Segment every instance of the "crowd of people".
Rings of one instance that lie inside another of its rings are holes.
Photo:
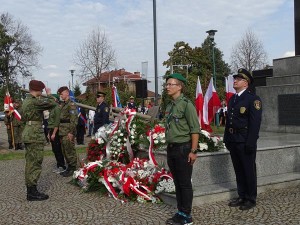
[[[97,91],[96,97],[97,105],[95,111],[91,110],[87,112],[83,109],[78,109],[76,105],[70,98],[68,86],[59,87],[57,99],[52,96],[49,89],[45,89],[48,97],[41,98],[42,92],[45,86],[41,81],[33,80],[29,83],[30,94],[26,97],[21,108],[19,100],[14,102],[15,109],[19,109],[23,119],[17,122],[12,116],[10,112],[6,112],[5,123],[7,127],[9,148],[21,149],[25,146],[26,152],[25,181],[27,188],[27,201],[39,201],[49,199],[48,195],[38,191],[37,184],[41,173],[45,140],[51,142],[56,161],[56,172],[65,177],[71,176],[78,167],[78,159],[75,148],[75,141],[79,144],[84,144],[85,129],[89,129],[87,136],[93,136],[101,126],[109,123],[109,107],[105,101],[106,93]],[[229,207],[237,207],[241,210],[248,210],[255,207],[257,194],[256,171],[255,164],[258,134],[260,127],[262,111],[261,100],[248,87],[254,82],[251,73],[244,69],[240,69],[234,77],[234,87],[236,94],[228,101],[228,108],[224,100],[219,113],[220,125],[225,125],[224,142],[230,153],[236,177],[238,197],[229,202]],[[182,75],[177,73],[169,75],[166,79],[166,91],[171,99],[163,116],[166,129],[165,134],[167,146],[167,163],[173,177],[176,189],[177,211],[172,218],[167,219],[166,224],[174,225],[178,224],[182,225],[193,224],[192,213],[193,190],[191,181],[193,169],[193,165],[197,159],[198,144],[200,131],[200,126],[194,104],[183,94],[187,80]],[[126,106],[130,109],[134,109],[139,112],[146,113],[140,106],[136,106],[133,95]],[[151,102],[146,108],[152,108]]]

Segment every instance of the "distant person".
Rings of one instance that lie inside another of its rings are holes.
[[[42,165],[44,153],[43,151],[44,147],[45,137],[42,126],[43,116],[43,111],[53,109],[56,105],[55,101],[54,101],[49,98],[42,98],[40,97],[45,86],[43,82],[36,80],[31,80],[29,84],[29,93],[23,103],[22,110],[22,121],[26,123],[22,134],[23,141],[25,145],[26,154],[25,155],[25,182],[27,189],[27,201],[40,201],[48,199],[50,197],[46,194],[42,193],[38,191],[37,186],[38,182],[42,169]],[[47,95],[50,95],[51,90],[47,88],[46,91]]]
[[[128,102],[127,106],[130,110],[131,109],[135,109],[136,111],[136,105],[134,101],[134,97],[132,95],[129,100],[129,104]]]
[[[225,125],[226,123],[227,109],[226,102],[224,101],[222,101],[222,106],[223,107],[219,108],[218,112],[219,116],[219,126]]]
[[[89,110],[88,117],[88,133],[87,137],[91,137],[91,136],[93,132],[94,123],[94,119],[95,111],[93,110]]]
[[[7,110],[4,111],[5,115],[4,119],[4,123],[6,127],[8,140],[9,148],[9,149],[13,149],[14,148],[13,137],[13,126],[12,122],[13,118],[12,112],[7,109]]]
[[[87,121],[85,109],[84,108],[80,108],[80,116],[78,116],[77,131],[76,138],[78,146],[79,145],[84,145],[84,136],[86,132],[86,125]]]
[[[44,117],[43,118],[43,127],[46,140],[46,143],[47,145],[50,144],[50,141],[48,137],[48,132],[49,134],[48,129],[48,125],[49,111],[47,110],[46,109],[43,113]]]
[[[110,123],[109,118],[109,108],[106,102],[105,103],[105,98],[106,94],[103,92],[97,92],[97,100],[96,98],[97,104],[96,111],[94,117],[94,129],[93,134],[95,134],[101,126],[105,125]]]
[[[257,188],[256,163],[256,159],[257,141],[259,137],[259,132],[261,123],[262,111],[262,104],[260,98],[248,89],[249,85],[253,83],[253,78],[250,72],[244,69],[239,69],[237,74],[233,76],[234,78],[234,82],[233,86],[236,91],[236,94],[230,98],[228,105],[228,116],[226,120],[226,126],[223,140],[227,148],[230,152],[231,158],[236,176],[238,198],[231,200],[228,205],[231,207],[239,207],[240,210],[248,210],[256,206]]]

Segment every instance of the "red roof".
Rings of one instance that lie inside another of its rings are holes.
[[[140,74],[140,72],[135,72],[133,73],[125,71],[125,69],[120,69],[118,70],[108,71],[101,74],[100,79],[100,83],[107,83],[114,82],[118,82],[118,80],[129,80],[133,81],[137,80],[141,80],[142,78]],[[83,83],[84,86],[87,86],[93,84],[98,83],[98,81],[95,77]]]

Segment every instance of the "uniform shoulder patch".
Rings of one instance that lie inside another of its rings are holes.
[[[104,110],[106,111],[104,112],[109,112],[109,108],[107,107],[106,106]]]
[[[261,101],[259,100],[255,100],[254,102],[254,106],[256,110],[260,110],[261,108]]]

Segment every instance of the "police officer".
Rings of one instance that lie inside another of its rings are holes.
[[[262,105],[259,97],[249,90],[249,85],[253,84],[253,78],[250,72],[244,69],[239,69],[237,74],[233,76],[234,78],[234,82],[233,86],[236,91],[235,95],[230,98],[228,105],[228,111],[224,136],[224,142],[230,153],[236,177],[238,195],[239,197],[230,201],[228,205],[231,207],[239,207],[240,210],[248,210],[255,207],[257,194],[256,160],[257,140],[259,137],[259,131],[261,122],[262,110]]]
[[[136,105],[134,101],[134,97],[132,96],[131,95],[129,103],[127,105],[128,108],[131,109],[136,109]]]
[[[76,152],[75,148],[76,126],[77,126],[78,118],[77,108],[74,102],[70,100],[69,90],[67,86],[63,86],[58,89],[58,93],[62,101],[60,116],[59,134],[60,138],[62,151],[64,155],[67,165],[67,169],[61,173],[60,173],[63,177],[67,177],[72,176],[74,172],[77,168],[77,161],[78,161]]]
[[[106,124],[109,124],[109,108],[105,101],[105,96],[107,95],[103,92],[97,92],[97,100],[96,98],[97,104],[96,111],[94,117],[94,129],[93,134],[95,134],[100,127]]]
[[[44,83],[40,81],[36,80],[31,80],[29,84],[29,88],[30,94],[26,98],[23,103],[22,110],[22,121],[24,121],[25,125],[22,136],[26,151],[25,156],[26,163],[25,168],[25,181],[27,188],[27,201],[40,201],[48,199],[50,197],[46,194],[42,193],[37,190],[37,183],[41,173],[42,167],[43,157],[43,153],[45,138],[42,125],[43,117],[43,111],[53,108],[57,105],[53,100],[46,98],[41,98],[42,91],[45,87]],[[46,89],[47,96],[51,93],[51,89]]]
[[[192,175],[193,165],[197,157],[197,152],[200,129],[199,123],[195,107],[192,102],[185,97],[182,93],[186,84],[186,79],[180,74],[175,73],[168,76],[166,80],[166,88],[167,94],[171,97],[171,101],[167,106],[165,114],[166,126],[167,157],[167,162],[173,177],[176,190],[176,196],[178,212],[171,218],[166,221],[166,224],[193,224],[191,213],[192,208],[193,192],[191,180]]]

